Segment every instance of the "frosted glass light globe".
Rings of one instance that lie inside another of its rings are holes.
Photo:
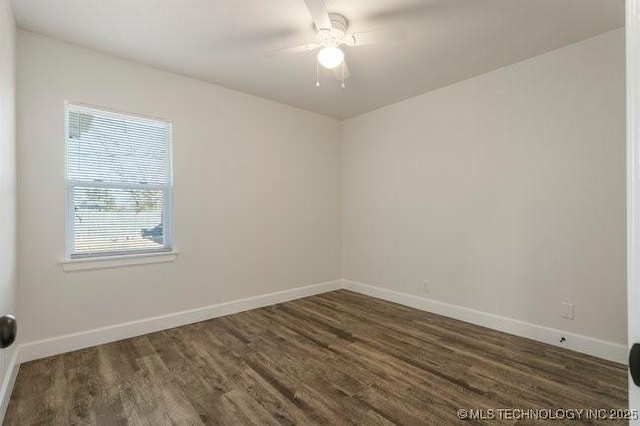
[[[344,54],[342,50],[336,47],[325,47],[318,52],[317,58],[320,64],[324,67],[330,69],[336,68],[338,66],[343,62],[344,58]]]

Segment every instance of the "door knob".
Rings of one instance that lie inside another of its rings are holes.
[[[0,349],[4,349],[13,344],[16,338],[17,330],[17,325],[15,317],[11,315],[7,315],[0,317]]]

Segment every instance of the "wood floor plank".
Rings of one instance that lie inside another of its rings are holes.
[[[50,425],[331,425],[456,424],[458,409],[534,408],[625,408],[627,404],[627,372],[622,365],[347,291],[342,290],[30,362],[21,366],[4,422],[9,426]]]
[[[375,345],[389,345],[397,349],[401,358],[406,358],[431,364],[429,358],[438,360],[437,369],[446,372],[451,370],[454,375],[466,370],[466,376],[473,378],[475,382],[481,381],[484,371],[490,370],[489,365],[505,367],[494,370],[493,377],[484,376],[484,382],[495,381],[504,385],[493,389],[497,394],[501,394],[502,398],[498,398],[495,394],[493,398],[508,405],[516,396],[520,401],[533,402],[544,402],[548,404],[552,401],[533,401],[526,397],[555,396],[561,394],[564,388],[556,385],[558,380],[573,381],[579,378],[574,372],[571,377],[567,377],[568,373],[566,369],[557,368],[551,372],[547,368],[535,370],[527,362],[537,363],[535,358],[528,357],[525,361],[518,352],[501,350],[499,356],[494,355],[487,344],[479,343],[476,337],[466,336],[464,345],[452,346],[446,343],[432,346],[433,341],[423,337],[413,328],[402,327],[398,328],[386,322],[377,334],[378,338],[374,341],[368,343]],[[542,380],[546,381],[547,388],[558,392],[538,393],[536,383]],[[593,388],[596,393],[601,387],[590,377],[586,377],[585,384]],[[439,349],[446,348],[454,348],[448,353],[438,353],[429,350],[421,343],[430,343],[429,348]],[[371,325],[376,323],[378,318],[360,318],[366,320],[367,328],[365,335],[370,334]],[[515,387],[506,385],[514,382],[515,376],[521,376],[515,382],[522,385]],[[337,319],[341,318],[337,308],[332,311]],[[502,381],[495,377],[496,373],[504,373]],[[341,319],[348,322],[352,319],[347,316]],[[608,398],[609,394],[602,393],[601,397]],[[451,357],[457,350],[459,357]],[[476,387],[480,388],[487,387],[488,383]],[[469,347],[477,349],[470,351]]]

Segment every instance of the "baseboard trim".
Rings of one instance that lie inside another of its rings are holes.
[[[3,424],[4,418],[7,410],[14,385],[16,380],[20,365],[19,361],[20,357],[20,348],[16,346],[10,359],[3,383],[1,384],[0,391],[0,424]]]
[[[627,346],[586,336],[517,320],[421,297],[348,280],[343,280],[343,288],[362,294],[396,303],[421,310],[471,323],[510,334],[534,340],[616,362],[626,364]],[[566,338],[565,343],[560,343],[561,336]]]
[[[551,328],[421,297],[348,280],[335,280],[322,283],[257,296],[150,318],[115,325],[22,344],[14,351],[12,367],[17,375],[17,367],[20,363],[133,337],[272,305],[336,290],[343,288],[359,293],[489,328],[620,363],[626,363],[627,349],[625,345],[619,344],[561,330]],[[562,336],[567,340],[563,343],[559,343]]]
[[[24,362],[120,340],[203,321],[271,305],[341,289],[343,280],[335,280],[326,282],[252,297],[189,310],[115,325],[22,344],[20,348],[20,362]]]

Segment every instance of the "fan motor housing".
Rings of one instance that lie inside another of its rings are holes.
[[[319,44],[325,47],[336,47],[343,43],[346,33],[348,25],[348,22],[345,17],[339,14],[329,13],[330,20],[333,28],[321,28],[317,29],[316,38]]]
[[[348,23],[347,19],[343,16],[339,14],[333,13],[329,13],[330,20],[332,25],[334,29],[339,29],[342,33],[346,33],[348,25]]]

